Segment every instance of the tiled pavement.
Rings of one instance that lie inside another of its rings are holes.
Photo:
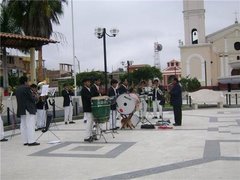
[[[223,109],[211,108],[209,109],[203,109],[183,111],[183,126],[170,129],[140,129],[141,122],[136,129],[130,130],[118,130],[118,133],[114,133],[115,138],[110,134],[103,134],[109,143],[105,143],[103,138],[92,143],[83,142],[85,125],[82,120],[76,121],[76,124],[65,125],[59,122],[56,127],[51,127],[52,132],[61,139],[61,143],[57,144],[48,144],[55,141],[56,137],[50,132],[45,132],[39,140],[40,146],[31,147],[23,146],[18,130],[5,132],[7,136],[15,135],[6,142],[1,142],[1,180],[43,180],[64,179],[68,180],[91,179],[165,179],[169,180],[182,179],[186,180],[205,179],[219,179],[234,180],[240,179],[240,108],[227,108]],[[173,121],[173,116],[172,112],[164,112],[164,117]],[[37,131],[36,137],[42,133]]]

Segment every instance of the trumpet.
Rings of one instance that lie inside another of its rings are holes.
[[[47,81],[45,80],[40,82],[39,82],[37,86],[40,87],[43,85],[46,85],[47,83]]]

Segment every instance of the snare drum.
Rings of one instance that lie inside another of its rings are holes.
[[[128,94],[123,94],[119,96],[116,101],[117,103],[117,110],[120,114],[124,115],[128,115],[132,113],[132,111],[133,113],[136,107],[136,101],[133,97]]]
[[[98,123],[103,123],[107,122],[109,118],[110,108],[110,101],[108,96],[97,96],[99,97],[94,97],[91,99],[92,103],[91,105],[92,109],[92,113],[94,117],[94,121]]]

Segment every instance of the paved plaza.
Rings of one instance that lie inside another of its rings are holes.
[[[205,109],[189,110],[183,111],[183,126],[170,129],[140,129],[141,122],[134,130],[119,130],[113,134],[115,138],[109,133],[104,135],[107,141],[106,144],[103,138],[92,143],[83,142],[84,137],[85,125],[82,119],[76,120],[76,124],[72,124],[66,125],[61,122],[53,125],[48,132],[44,133],[38,141],[42,145],[30,147],[23,146],[19,130],[5,132],[9,142],[1,142],[1,180],[47,180],[62,179],[66,180],[95,179],[142,179],[187,180],[213,180],[217,179],[230,180],[235,180],[240,179],[240,108],[203,108]],[[167,110],[164,114],[164,118],[169,118],[173,123],[173,113]],[[60,138],[61,143],[49,144],[57,140],[51,131]],[[41,131],[37,131],[37,136],[41,135]],[[151,120],[153,124],[157,120]]]

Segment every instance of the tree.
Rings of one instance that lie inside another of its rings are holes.
[[[7,8],[6,3],[2,3],[0,6],[1,13],[0,14],[0,30],[1,32],[10,33],[19,34],[21,33],[21,29],[17,26],[15,19],[13,19],[10,15],[9,9]],[[3,71],[3,78],[2,76],[0,77],[2,80],[0,86],[7,88],[9,84],[8,72],[7,67],[7,58],[6,53],[7,55],[6,48],[1,46],[1,50],[3,55],[2,61]]]
[[[83,84],[82,85],[82,80],[86,78],[89,78],[93,80],[95,78],[99,78],[103,84],[105,84],[104,79],[105,79],[104,76],[104,72],[98,71],[93,71],[89,72],[86,72],[78,73],[76,76],[77,83],[76,81],[77,86],[82,86]]]
[[[52,23],[56,24],[60,24],[59,19],[58,17],[62,15],[63,13],[63,3],[67,4],[67,0],[20,0],[22,1],[16,0],[3,0],[3,3],[5,3],[7,8],[8,8],[9,14],[15,21],[17,26],[23,31],[25,35],[48,38],[52,35],[53,31],[52,27]],[[42,61],[42,47],[38,47],[38,56],[39,70],[38,74],[39,78],[39,82],[43,80]]]
[[[138,83],[142,80],[144,80],[149,81],[147,80],[157,78],[162,79],[162,74],[159,69],[158,69],[155,67],[143,67],[141,68],[140,68],[136,70],[135,70],[131,73],[129,73],[129,79],[130,83],[133,83],[135,85],[140,84]],[[128,74],[126,73],[124,74],[119,78],[122,80],[128,77]]]
[[[184,92],[185,91],[191,92],[199,90],[201,86],[201,83],[199,82],[197,78],[191,78],[187,76],[186,78],[182,78],[180,81],[181,84]]]

